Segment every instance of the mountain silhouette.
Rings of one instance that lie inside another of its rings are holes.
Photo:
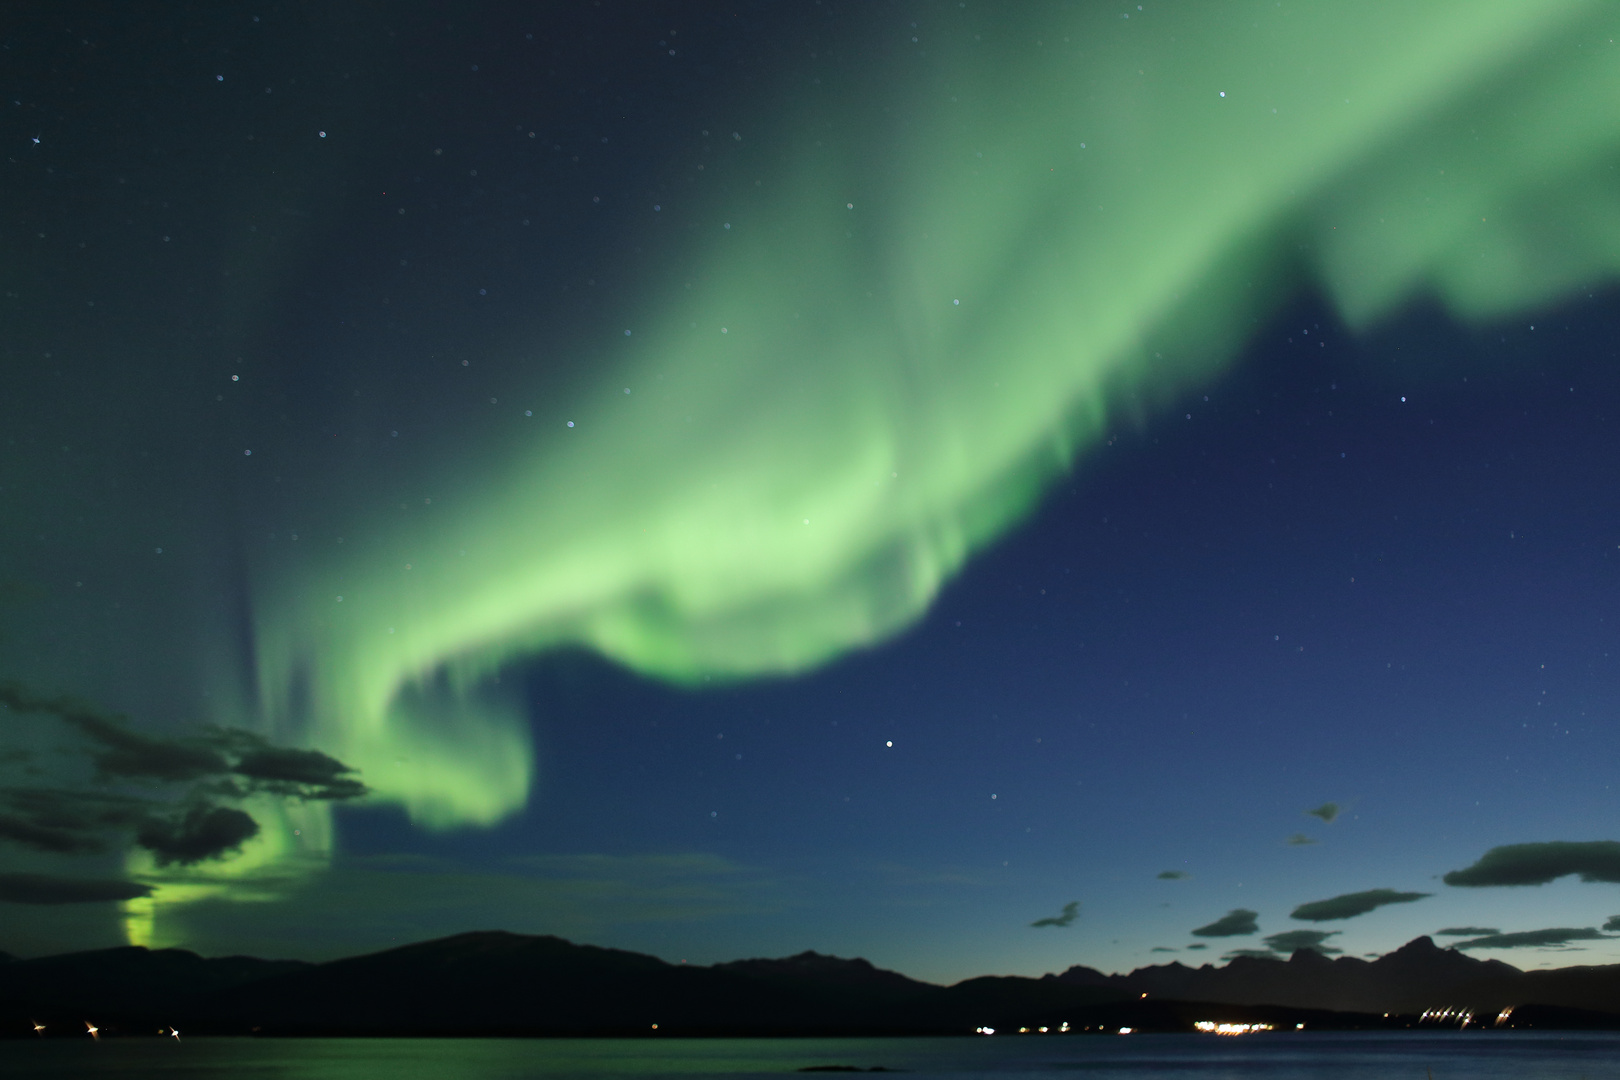
[[[0,963],[0,1036],[33,1036],[36,1021],[51,1034],[81,1034],[90,1019],[106,1034],[149,1034],[173,1025],[193,1032],[328,1035],[599,1035],[603,1036],[949,1034],[981,1029],[1045,1031],[1190,1030],[1195,1021],[1270,1023],[1282,1029],[1412,1027],[1425,1009],[1473,1010],[1476,1023],[1491,1023],[1509,1005],[1514,1026],[1620,1027],[1620,965],[1531,972],[1438,947],[1426,936],[1374,961],[1328,957],[1303,949],[1287,959],[1238,958],[1223,967],[1168,964],[1112,976],[1081,966],[1047,977],[983,976],[943,987],[869,964],[808,951],[782,959],[748,959],[706,966],[673,964],[645,954],[568,942],[560,938],[485,930],[319,964],[238,957],[206,959],[185,950],[127,947]]]
[[[1126,975],[1105,975],[1087,967],[1073,967],[1049,979],[1078,986],[1187,1000],[1250,1005],[1273,1004],[1351,1012],[1408,1014],[1446,1007],[1469,1009],[1481,1013],[1529,1003],[1620,1013],[1620,964],[1526,972],[1500,961],[1478,959],[1454,949],[1442,949],[1425,935],[1373,961],[1346,956],[1330,958],[1312,950],[1298,949],[1287,960],[1238,956],[1221,968],[1208,963],[1196,969],[1177,963],[1141,968]]]

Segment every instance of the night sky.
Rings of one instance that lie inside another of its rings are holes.
[[[793,3],[12,5],[0,35],[0,948],[22,957],[127,943],[321,960],[479,928],[550,934],[697,963],[821,950],[936,980],[1317,950],[1375,956],[1421,934],[1523,967],[1620,962],[1619,690],[1620,381],[1618,13],[1602,3]]]

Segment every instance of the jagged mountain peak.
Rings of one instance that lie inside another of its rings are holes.
[[[784,958],[753,958],[714,964],[714,970],[756,976],[806,979],[816,982],[849,985],[865,984],[904,985],[925,985],[899,973],[879,968],[864,958],[844,958],[807,950]]]

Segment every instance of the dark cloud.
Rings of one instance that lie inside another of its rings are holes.
[[[1304,949],[1330,955],[1343,951],[1324,944],[1329,937],[1338,935],[1338,931],[1327,932],[1310,930],[1293,930],[1270,935],[1263,939],[1274,952],[1284,955],[1290,955],[1297,950]]]
[[[1472,866],[1445,874],[1443,880],[1447,885],[1472,887],[1495,886],[1541,885],[1574,873],[1584,882],[1620,883],[1620,842],[1610,841],[1573,842],[1553,841],[1500,846],[1491,849]]]
[[[116,794],[49,788],[0,788],[0,838],[40,851],[58,854],[84,854],[106,850],[104,835],[109,829],[132,828],[146,821],[154,804],[144,799]]]
[[[1548,928],[1548,929],[1488,935],[1456,943],[1453,947],[1457,949],[1547,947],[1563,945],[1573,941],[1608,940],[1608,936],[1592,928]]]
[[[347,800],[369,794],[351,767],[318,750],[275,746],[259,734],[240,729],[210,728],[197,736],[184,738],[147,735],[129,728],[124,720],[72,698],[36,695],[13,681],[0,681],[0,710],[52,716],[81,735],[102,789],[0,788],[0,839],[48,853],[70,855],[106,851],[110,832],[134,833],[135,843],[152,851],[159,866],[188,865],[229,854],[259,832],[259,824],[246,812],[228,804],[259,793],[304,800]],[[138,796],[104,789],[115,781],[138,782],[144,794]],[[153,790],[176,784],[188,785],[184,792],[156,795]]]
[[[1287,843],[1292,846],[1296,846],[1311,845],[1320,842],[1305,834],[1296,832],[1288,838]]]
[[[368,788],[352,776],[355,770],[318,750],[274,747],[269,745],[246,752],[233,764],[232,773],[256,782],[258,788],[277,794],[308,799],[337,800],[357,798],[368,793]]]
[[[1187,879],[1191,876],[1188,872],[1180,870],[1167,870],[1160,872],[1157,876],[1157,880],[1183,880]]]
[[[1196,950],[1203,950],[1208,948],[1208,945],[1203,943],[1192,943],[1185,948],[1189,951]]]
[[[224,807],[203,805],[193,807],[174,817],[149,819],[136,833],[136,843],[153,852],[159,867],[173,864],[189,865],[220,857],[236,849],[259,832],[259,825],[250,815],[240,810]]]
[[[1258,933],[1257,917],[1259,913],[1245,909],[1233,909],[1226,915],[1212,923],[1191,931],[1192,936],[1205,937],[1217,937],[1240,936]]]
[[[1458,927],[1440,929],[1435,932],[1435,936],[1463,937],[1476,937],[1500,934],[1500,930],[1496,928]],[[1607,925],[1604,929],[1611,929]]]
[[[142,820],[155,804],[147,798],[112,792],[57,788],[32,787],[0,789],[0,803],[16,812],[25,814],[42,825],[70,828],[89,828],[130,824]]]
[[[1331,823],[1341,814],[1341,808],[1339,804],[1331,802],[1327,802],[1318,807],[1304,811],[1307,815],[1316,817],[1327,823]]]
[[[175,863],[189,864],[223,855],[258,832],[258,825],[247,813],[199,799],[180,812],[167,802],[114,793],[48,788],[0,789],[0,837],[35,849],[56,854],[83,854],[103,851],[107,847],[105,836],[109,831],[134,831],[137,843],[153,851],[160,865]]]
[[[1059,915],[1040,918],[1031,923],[1030,927],[1065,927],[1071,925],[1078,916],[1080,904],[1077,900],[1064,905]]]
[[[1290,918],[1305,921],[1331,921],[1352,918],[1372,911],[1380,907],[1393,904],[1413,902],[1427,897],[1433,894],[1414,892],[1400,892],[1385,888],[1381,888],[1342,895],[1323,900],[1300,905],[1291,912]]]
[[[1609,918],[1602,927],[1602,931],[1620,931],[1620,915],[1609,916]]]
[[[0,702],[16,712],[52,715],[78,731],[94,744],[90,757],[98,772],[105,777],[150,779],[165,782],[186,782],[225,772],[228,764],[217,751],[176,740],[145,735],[130,729],[119,718],[105,714],[87,704],[68,697],[45,697],[34,694],[14,681],[2,681],[0,685]]]
[[[65,829],[42,826],[18,816],[0,813],[0,838],[40,851],[56,854],[87,854],[105,850],[105,844],[99,837],[87,836]]]
[[[1162,947],[1154,947],[1150,949],[1150,952],[1155,953],[1173,953],[1180,950],[1173,948],[1160,946]]]
[[[50,905],[122,901],[149,895],[153,891],[150,886],[122,879],[89,879],[25,873],[0,873],[0,902],[40,905]]]
[[[129,728],[123,718],[102,712],[73,698],[37,695],[13,681],[0,681],[0,703],[17,712],[52,715],[91,741],[90,759],[102,778],[146,780],[162,783],[212,782],[215,790],[232,797],[260,791],[297,799],[344,800],[364,796],[370,790],[354,776],[356,770],[319,751],[275,746],[261,736],[242,729],[212,728],[202,737],[184,738],[147,735]],[[247,780],[245,788],[220,784],[233,776]]]

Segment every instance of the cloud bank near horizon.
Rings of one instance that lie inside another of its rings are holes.
[[[1607,940],[1613,938],[1593,928],[1550,928],[1528,931],[1492,934],[1455,943],[1452,947],[1460,950],[1481,949],[1547,948],[1567,945],[1576,941]]]

